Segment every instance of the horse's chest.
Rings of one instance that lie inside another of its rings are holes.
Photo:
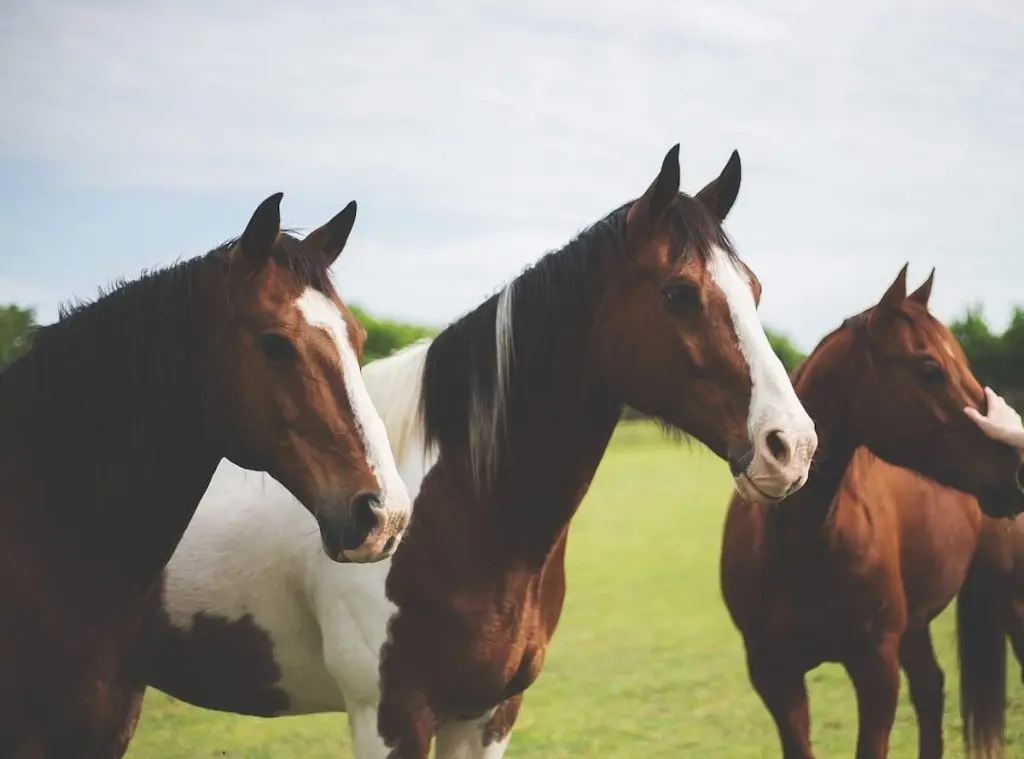
[[[528,598],[516,603],[489,604],[449,615],[444,625],[439,624],[445,617],[434,616],[435,625],[432,639],[439,639],[444,626],[445,644],[420,657],[421,670],[427,677],[434,702],[449,716],[469,717],[481,714],[529,687],[539,674],[550,635],[539,607]]]
[[[833,562],[807,564],[803,571],[778,575],[768,584],[763,606],[762,634],[770,638],[787,640],[810,650],[820,648],[822,659],[832,658],[834,652],[852,642],[875,637],[889,625],[893,604],[888,598],[886,575],[881,567],[867,564],[855,573]]]

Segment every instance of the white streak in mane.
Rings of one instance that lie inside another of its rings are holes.
[[[500,463],[500,451],[505,431],[506,413],[511,367],[514,360],[513,321],[513,296],[515,280],[502,289],[497,302],[495,320],[495,369],[493,389],[487,394],[481,392],[479,383],[473,382],[468,434],[470,463],[477,494],[482,493],[492,484]]]
[[[436,458],[437,451],[424,449],[426,433],[422,416],[422,387],[427,353],[432,341],[425,338],[387,357],[367,364],[363,369],[363,377],[372,400],[384,422],[390,443],[404,480],[409,484],[409,468],[413,467],[424,475]],[[477,377],[480,373],[471,367],[468,441],[470,464],[476,492],[480,493],[491,484],[499,466],[500,444],[506,431],[506,413],[514,352],[513,331],[513,281],[502,290],[498,298],[495,319],[495,354],[494,381],[491,388],[483,388]]]

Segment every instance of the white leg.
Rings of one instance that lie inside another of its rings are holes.
[[[354,759],[387,759],[388,750],[380,736],[377,729],[377,704],[368,707],[355,705],[347,711],[352,739]]]
[[[488,715],[481,719],[467,722],[457,721],[448,721],[437,731],[435,759],[502,759],[509,744],[510,734],[499,741],[484,745],[484,729],[492,715]]]

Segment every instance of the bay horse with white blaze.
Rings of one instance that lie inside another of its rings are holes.
[[[354,203],[302,241],[280,232],[279,193],[260,204],[240,238],[207,254],[139,278],[68,312],[36,334],[31,350],[0,373],[0,578],[0,756],[11,759],[57,759],[108,756],[112,745],[126,743],[136,717],[141,682],[134,649],[149,598],[223,456],[278,478],[319,522],[324,552],[336,561],[370,562],[390,556],[410,517],[410,502],[392,457],[383,426],[362,384],[357,353],[363,333],[331,285],[328,267],[344,246],[356,217]]]
[[[312,548],[295,506],[287,517],[288,497],[224,467],[167,570],[161,607],[152,612],[145,651],[151,685],[199,706],[264,716],[347,710],[358,758],[425,759],[435,735],[437,757],[501,757],[525,691],[537,676],[560,615],[565,592],[564,557],[569,524],[599,464],[625,403],[699,439],[731,465],[737,486],[752,499],[778,500],[801,486],[817,443],[815,433],[757,319],[760,285],[736,255],[721,226],[739,191],[741,165],[735,152],[720,175],[692,198],[679,192],[678,149],[674,146],[648,190],[540,261],[434,339],[364,367],[364,378],[385,423],[404,479],[416,497],[416,518],[401,550],[388,562],[351,572],[326,562]]]
[[[928,625],[957,594],[973,555],[981,518],[976,494],[992,516],[1011,516],[1024,510],[1019,452],[986,436],[962,410],[967,406],[984,409],[985,397],[952,333],[927,311],[933,276],[908,297],[905,265],[877,305],[846,321],[823,340],[793,375],[796,391],[815,421],[821,442],[807,486],[780,505],[764,506],[734,495],[727,516],[721,558],[722,591],[728,610],[744,641],[750,680],[776,723],[785,759],[813,759],[805,674],[826,661],[842,663],[854,684],[858,707],[857,759],[885,758],[897,704],[900,666],[905,670],[920,728],[919,757],[933,759],[942,755],[943,676],[934,655]]]

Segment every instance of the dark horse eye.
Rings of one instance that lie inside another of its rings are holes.
[[[943,384],[946,380],[946,374],[944,369],[939,362],[932,359],[927,359],[918,364],[917,371],[921,379],[928,384]]]
[[[268,359],[273,362],[285,362],[290,361],[296,358],[297,354],[294,344],[286,336],[276,333],[266,333],[259,336],[259,343],[261,348]]]
[[[700,292],[693,284],[686,282],[674,282],[665,286],[662,291],[662,297],[667,305],[674,311],[683,312],[700,308],[701,304]]]

